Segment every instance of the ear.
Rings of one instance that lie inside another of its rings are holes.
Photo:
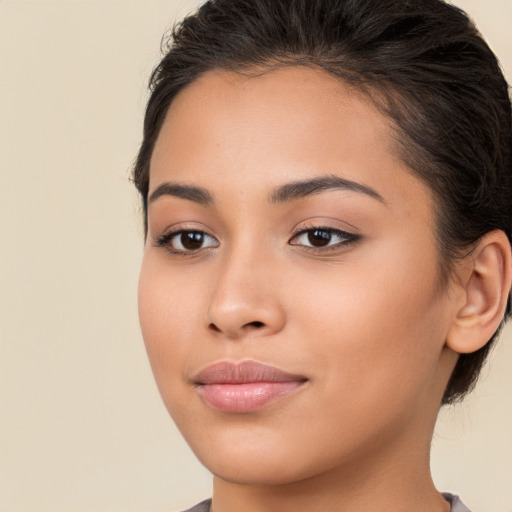
[[[512,281],[512,263],[511,246],[505,234],[499,229],[486,234],[467,258],[460,264],[458,275],[460,279],[461,292],[453,321],[448,333],[446,345],[457,353],[468,353],[475,352],[486,344],[496,331],[504,315]]]

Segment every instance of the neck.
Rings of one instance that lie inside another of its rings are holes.
[[[390,442],[368,447],[365,453],[360,453],[349,462],[332,468],[325,472],[303,480],[288,483],[256,485],[233,483],[215,476],[212,506],[212,512],[275,512],[324,512],[328,510],[334,512],[408,512],[449,512],[450,506],[436,489],[430,475],[430,444],[435,417],[425,429],[425,416],[419,422],[423,428],[423,432],[415,428],[408,430],[409,435],[403,433]]]
[[[212,512],[272,512],[278,510],[282,512],[324,512],[328,510],[334,512],[408,512],[449,512],[449,505],[435,488],[431,478],[428,461],[428,452],[425,464],[417,465],[417,454],[407,453],[405,461],[403,456],[388,457],[385,463],[374,458],[372,467],[362,463],[355,466],[351,463],[350,470],[338,467],[315,477],[287,484],[273,485],[245,485],[229,482],[215,476]]]

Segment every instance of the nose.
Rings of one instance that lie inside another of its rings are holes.
[[[208,311],[208,327],[211,331],[221,334],[230,339],[239,339],[247,337],[260,337],[272,335],[283,329],[285,322],[285,315],[282,302],[280,298],[280,282],[278,269],[270,264],[265,255],[248,254],[248,250],[240,254],[231,254],[218,269],[217,279],[212,280],[214,284]]]

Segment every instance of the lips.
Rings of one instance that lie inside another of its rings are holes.
[[[289,373],[275,367],[253,361],[245,361],[238,363],[223,361],[210,366],[203,370],[193,379],[201,397],[208,406],[224,412],[241,413],[254,411],[261,408],[270,403],[285,397],[304,385],[307,380],[305,376]]]

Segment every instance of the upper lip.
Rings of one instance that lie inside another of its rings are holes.
[[[213,364],[200,371],[193,379],[195,384],[238,384],[256,382],[276,382],[307,381],[306,376],[289,373],[276,367],[255,361],[248,360],[240,362],[221,361]]]

